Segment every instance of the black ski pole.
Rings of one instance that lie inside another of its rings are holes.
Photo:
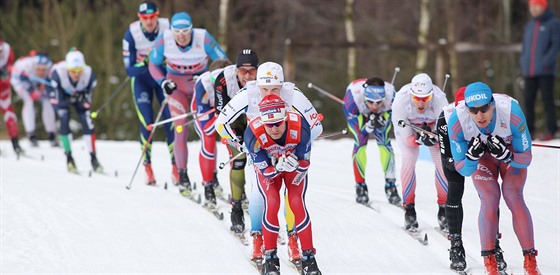
[[[110,98],[106,99],[104,103],[95,111],[90,113],[91,118],[95,119],[100,111],[112,100],[112,98],[118,94],[126,84],[130,78],[128,75],[125,79],[116,89],[109,97]]]

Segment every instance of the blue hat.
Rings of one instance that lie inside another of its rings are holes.
[[[464,95],[465,99],[465,104],[469,107],[475,107],[482,106],[488,104],[492,101],[492,92],[490,88],[487,84],[480,82],[476,82],[470,84],[466,87]]]
[[[51,66],[52,64],[50,57],[47,54],[43,53],[37,53],[35,56],[35,65],[40,65]]]
[[[383,86],[376,86],[368,85],[364,82],[364,92],[365,100],[368,101],[378,102],[383,100],[385,97],[385,87]]]
[[[156,4],[150,1],[145,1],[139,5],[138,14],[141,15],[150,15],[156,13],[157,13],[158,9]]]
[[[190,15],[184,12],[181,12],[174,14],[171,20],[171,28],[174,29],[188,29],[192,28],[192,21]]]

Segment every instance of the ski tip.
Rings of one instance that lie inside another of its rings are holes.
[[[117,177],[118,177],[118,172],[116,169],[114,172],[114,176]]]
[[[164,184],[164,189],[167,190],[167,186],[168,186],[166,181]]]
[[[93,172],[90,170],[88,173],[88,177],[91,177]]]

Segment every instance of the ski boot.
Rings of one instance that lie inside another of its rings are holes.
[[[244,215],[242,207],[241,202],[240,200],[232,200],[232,204],[231,221],[232,225],[229,229],[235,233],[240,233],[244,232],[245,227],[244,220]]]
[[[277,255],[277,249],[270,249],[272,250],[267,250],[264,252],[265,260],[263,267],[263,275],[280,275],[280,268],[279,259]]]
[[[262,232],[258,231],[253,231],[251,234],[253,239],[253,243],[251,260],[255,261],[256,260],[262,260],[263,256],[264,245],[263,240]]]
[[[214,177],[212,181],[211,182],[213,186],[213,189],[216,196],[222,196],[223,192],[223,188],[219,185],[219,182],[217,177],[217,173],[215,170],[214,175]]]
[[[524,263],[523,265],[525,273],[525,274],[530,275],[534,275],[541,274],[537,266],[536,255],[537,257],[538,253],[537,250],[533,249],[528,249],[530,250],[523,250],[524,259]]]
[[[204,190],[205,202],[205,206],[209,208],[214,209],[216,208],[216,198],[214,188],[214,184],[213,186],[212,182],[205,182],[207,183],[203,183],[205,191]]]
[[[146,175],[146,184],[149,185],[155,185],[156,183],[155,177],[152,168],[151,163],[146,160],[145,160],[143,164],[145,169]]]
[[[28,134],[29,140],[30,142],[32,147],[39,147],[37,138],[34,133],[30,133]]]
[[[13,147],[14,150],[18,158],[22,155],[24,154],[24,152],[22,148],[20,147],[18,138],[16,137],[14,138],[11,139],[11,140]]]
[[[396,205],[400,205],[401,201],[401,199],[397,191],[397,189],[395,185],[395,179],[386,179],[385,189],[385,193],[389,202],[390,203]]]
[[[186,196],[190,196],[192,193],[192,189],[190,180],[188,176],[187,169],[179,169],[179,183],[178,187],[181,194],[186,197]]]
[[[288,253],[289,259],[292,263],[293,262],[301,259],[301,257],[298,244],[298,238],[297,233],[294,228],[294,230],[288,232]]]
[[[466,268],[465,252],[462,241],[461,235],[457,234],[454,234],[450,236],[451,247],[449,250],[449,257],[451,262],[450,267],[450,269],[457,271],[464,271]]]
[[[499,232],[496,237],[495,246],[495,256],[498,266],[498,270],[501,271],[505,271],[507,267],[507,263],[506,263],[503,255],[503,251],[500,246],[499,243],[499,239],[501,238],[501,234]]]
[[[415,207],[415,203],[405,204],[405,229],[412,232],[416,232],[418,228],[417,215],[416,217]]]
[[[445,213],[445,204],[441,204],[440,206],[439,204],[439,209],[437,215],[438,222],[440,230],[446,233],[450,232],[449,231],[449,229],[446,216]]]
[[[320,270],[318,268],[317,263],[315,257],[315,253],[314,249],[310,249],[312,250],[304,250],[302,253],[302,268],[303,274],[308,275],[320,275],[322,274]]]
[[[369,202],[368,192],[367,185],[364,183],[357,183],[356,186],[356,201],[357,203],[366,204]]]
[[[49,134],[48,132],[48,138],[51,145],[51,147],[60,147],[60,145],[56,137],[56,134],[54,132],[50,132]]]
[[[176,165],[176,164],[173,163],[172,166],[172,183],[176,186],[178,185],[180,180],[178,179],[180,178],[179,175]],[[152,174],[152,179],[153,177],[153,172]],[[155,179],[154,182],[155,184]],[[150,168],[151,170],[151,167]]]
[[[71,152],[66,152],[67,162],[67,168],[69,172],[73,173],[77,173],[78,171],[77,169],[73,158]]]
[[[103,172],[103,168],[100,164],[96,157],[96,153],[92,152],[93,153],[90,153],[91,158],[91,162],[93,169],[93,171],[97,173],[101,173]]]
[[[495,257],[494,251],[483,251],[483,255],[484,263],[486,274],[491,275],[499,275],[497,264]]]

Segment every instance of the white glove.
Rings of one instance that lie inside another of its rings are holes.
[[[284,158],[283,169],[283,170],[287,172],[291,172],[295,171],[298,167],[299,166],[299,162],[297,156],[294,154],[290,154],[289,156]]]
[[[372,114],[369,116],[369,120],[366,123],[364,127],[367,133],[371,134],[375,129],[375,125],[373,117],[375,117],[376,116]]]
[[[284,164],[286,160],[286,159],[285,155],[281,155],[280,157],[276,158],[272,158],[272,163],[277,172],[284,172]]]

